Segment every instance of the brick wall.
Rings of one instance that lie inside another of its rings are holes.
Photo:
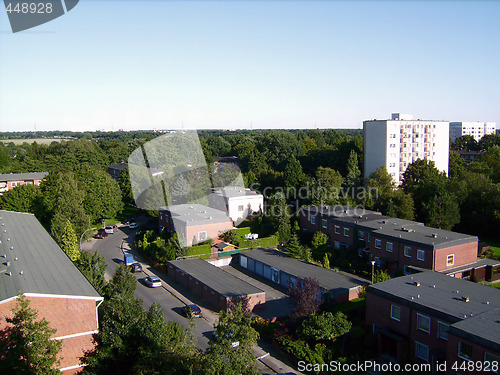
[[[476,364],[479,363],[484,363],[485,359],[485,352],[492,354],[500,358],[500,351],[496,352],[485,348],[479,345],[472,342],[456,336],[452,334],[449,334],[448,341],[446,356],[446,360],[448,365],[446,374],[451,375],[457,374],[457,371],[451,368],[452,364],[457,363],[458,367],[464,361],[466,366],[469,362],[459,357],[458,355],[459,349],[459,343],[462,342],[472,347],[472,354],[471,361]],[[458,373],[463,374],[474,374],[483,373],[485,374],[490,373],[492,374],[494,372],[490,372],[468,371],[458,370]],[[500,362],[498,365],[500,366]]]
[[[87,299],[60,298],[46,297],[28,297],[30,303],[30,307],[37,310],[39,319],[44,318],[48,321],[51,327],[56,329],[55,338],[98,330],[98,325],[96,313],[96,301]],[[81,364],[79,358],[83,356],[84,352],[93,348],[92,334],[85,334],[87,335],[63,339],[63,348],[60,354],[61,363],[60,368],[73,366]],[[3,329],[7,324],[5,318],[13,316],[11,311],[17,304],[17,299],[0,304],[0,329]]]
[[[436,271],[440,271],[457,267],[463,265],[469,264],[477,261],[478,243],[477,241],[468,243],[436,250],[435,251],[435,259],[434,268]],[[447,266],[447,256],[454,254],[454,261],[453,265]]]

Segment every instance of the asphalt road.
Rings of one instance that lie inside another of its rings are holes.
[[[160,304],[166,320],[173,320],[187,328],[190,320],[182,314],[182,307],[191,302],[187,298],[169,284],[165,275],[149,266],[144,262],[142,262],[144,272],[133,273],[139,282],[134,295],[143,301],[146,309],[154,303]],[[105,257],[107,266],[105,277],[110,280],[118,265],[123,262],[122,244],[126,248],[132,248],[131,244],[136,230],[131,229],[127,226],[120,226],[114,233],[103,239],[94,239],[83,244],[82,248],[93,252],[97,251]],[[254,347],[254,353],[257,359],[258,367],[262,374],[291,373],[301,374],[276,358],[276,353],[268,354],[275,351],[270,345],[264,351],[263,347],[268,345]],[[196,347],[204,352],[209,346],[209,341],[214,330],[213,324],[217,321],[217,314],[203,308],[205,318],[193,318],[194,326],[192,331],[196,339]],[[144,283],[145,271],[149,275],[154,274],[162,279],[163,288],[149,288]],[[134,254],[135,261],[140,257]]]
[[[133,274],[137,278],[138,284],[135,293],[136,298],[142,299],[144,303],[145,308],[149,308],[154,302],[161,306],[165,319],[175,321],[183,326],[187,328],[189,324],[189,319],[182,314],[182,307],[186,305],[164,288],[151,288],[145,285],[143,280],[147,275],[143,272],[137,272]],[[123,254],[121,248],[123,241],[127,242],[132,241],[135,231],[125,226],[115,229],[115,233],[110,235],[106,238],[93,241],[92,251],[96,251],[105,257],[107,266],[106,271],[106,279],[109,281],[120,263],[123,263]],[[210,335],[214,328],[209,322],[202,318],[194,319],[193,332],[197,339],[196,346],[201,350],[205,351],[209,346],[208,344]],[[147,274],[157,273],[146,265]]]

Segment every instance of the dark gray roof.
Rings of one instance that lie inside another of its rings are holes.
[[[238,297],[264,293],[265,292],[252,285],[221,269],[211,264],[204,260],[197,258],[198,259],[182,260],[178,260],[167,262],[187,274],[218,293],[224,296],[233,298]]]
[[[410,244],[421,247],[428,248],[433,250],[473,242],[478,242],[478,238],[475,236],[439,229],[424,226],[420,224],[414,225],[406,225],[402,226],[396,225],[387,225],[373,231],[374,236],[390,239],[395,239]]]
[[[249,196],[258,196],[263,197],[262,195],[258,193],[247,188],[234,186],[225,186],[227,187],[219,188],[213,188],[212,190],[212,194],[226,198],[236,197]]]
[[[128,167],[128,163],[122,162],[108,166],[108,169],[112,169],[120,171],[120,172],[127,167]],[[152,175],[161,174],[164,172],[160,169],[154,168],[147,168]],[[141,168],[141,166],[137,166],[133,165],[134,166],[137,168]]]
[[[464,265],[450,269],[439,271],[442,273],[449,274],[453,274],[459,272],[461,272],[473,269],[477,269],[482,267],[491,266],[496,266],[500,265],[500,261],[494,260],[495,259],[483,258],[479,258],[476,262]]]
[[[384,282],[371,285],[367,288],[367,293],[375,294],[399,304],[405,305],[451,322],[462,320],[500,307],[500,291],[490,287],[445,275],[434,270],[395,278]],[[462,297],[469,297],[469,302],[462,301]],[[416,286],[414,282],[419,282],[421,286]]]
[[[48,175],[48,172],[29,172],[25,173],[18,173],[0,174],[0,181],[12,181],[31,180],[40,180],[44,178]]]
[[[182,204],[178,205],[173,205],[165,207],[160,207],[159,211],[170,211],[173,220],[181,223],[185,223],[187,226],[192,225],[198,225],[212,223],[232,222],[226,212],[214,208],[199,204]]]
[[[364,209],[364,208],[346,206],[336,205],[331,205],[329,206],[315,206],[305,207],[300,210],[307,213],[312,216],[317,215],[324,216],[328,216],[338,218],[346,219],[353,218],[360,219],[364,216],[371,215],[377,215],[378,218],[382,214],[379,212]]]
[[[302,260],[291,258],[286,254],[270,248],[260,248],[258,249],[245,251],[240,253],[240,256],[245,256],[259,261],[263,263],[287,273],[298,278],[303,278],[307,277],[316,279],[321,287],[326,290],[345,289],[351,289],[367,283],[367,281],[358,277],[338,272],[324,268]]]
[[[476,343],[481,346],[486,347],[497,352],[500,352],[500,309],[495,309],[461,321],[454,324],[450,327],[449,333]]]
[[[90,283],[55,242],[32,214],[14,212],[0,210],[0,301],[16,296],[21,292],[28,294],[37,294],[75,296],[90,298],[98,300],[102,299]]]

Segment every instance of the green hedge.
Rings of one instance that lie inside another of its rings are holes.
[[[190,247],[188,250],[188,256],[196,256],[196,255],[203,259],[209,259],[211,254],[211,245],[209,244],[201,244],[203,245],[198,245]]]

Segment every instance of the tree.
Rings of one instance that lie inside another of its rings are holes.
[[[130,180],[129,169],[127,165],[122,171],[119,175],[117,180],[119,187],[121,191],[122,198],[125,203],[132,204],[134,203],[134,198]]]
[[[329,168],[320,166],[316,171],[314,185],[314,194],[312,198],[313,205],[333,205],[339,203],[339,196],[343,181],[342,175],[336,170]]]
[[[63,232],[61,236],[61,249],[68,255],[70,259],[74,262],[78,260],[80,256],[79,242],[73,227],[72,223],[67,219]]]
[[[113,218],[123,209],[123,205],[120,187],[116,181],[106,172],[89,164],[82,164],[75,168],[75,177],[77,178],[79,187],[84,193],[84,197],[83,204],[86,214],[90,216],[92,222],[97,222],[107,218]]]
[[[464,172],[466,168],[465,167],[465,161],[457,152],[451,151],[449,153],[449,177],[457,177],[461,176]]]
[[[323,259],[323,267],[327,269],[330,269],[330,265],[328,253],[325,253]]]
[[[349,332],[352,326],[352,324],[344,313],[338,311],[335,315],[330,312],[324,312],[320,314],[315,314],[307,318],[303,321],[299,330],[299,334],[306,339],[313,341],[323,340],[334,341],[339,337]]]
[[[290,159],[286,165],[283,176],[284,178],[284,182],[286,187],[299,187],[305,178],[300,162],[292,155]]]
[[[316,313],[323,302],[322,292],[318,282],[316,279],[306,277],[293,282],[289,281],[287,293],[295,306],[293,314],[294,317],[305,317]]]
[[[359,186],[361,173],[359,169],[357,153],[353,150],[351,150],[349,156],[347,163],[347,174],[345,180],[345,186],[348,188],[355,189]]]
[[[285,248],[290,257],[300,258],[302,254],[302,247],[297,236],[295,234],[293,235],[292,235],[288,243],[286,244]]]
[[[60,364],[57,356],[63,346],[61,340],[51,340],[57,331],[51,327],[45,318],[38,320],[38,311],[29,307],[29,301],[25,296],[21,295],[18,299],[17,304],[12,310],[13,316],[5,318],[8,324],[0,333],[0,373],[7,374],[31,374],[35,375],[42,374],[60,374],[59,370],[55,368]]]
[[[457,151],[475,151],[479,150],[479,146],[477,142],[472,135],[464,135],[464,136],[458,137],[455,141],[451,146],[451,149]]]
[[[4,193],[0,197],[0,208],[4,210],[8,210],[12,211],[21,212],[36,213],[37,205],[41,199],[40,188],[34,185],[21,185]]]
[[[386,272],[382,270],[376,270],[374,276],[374,283],[377,283],[389,280],[391,279],[390,275]]]
[[[325,247],[325,245],[327,245],[328,240],[328,236],[325,234],[319,231],[318,231],[316,232],[315,232],[312,238],[312,244],[313,248],[318,249]]]
[[[210,345],[205,355],[205,373],[209,375],[252,375],[258,373],[255,359],[252,350],[258,339],[258,333],[251,326],[251,320],[244,315],[242,304],[238,302],[230,312],[221,311],[218,322],[216,326],[216,339],[208,344]],[[231,344],[238,341],[239,346],[233,347]]]
[[[112,279],[107,286],[106,295],[109,297],[115,296],[119,294],[127,296],[133,296],[137,285],[137,279],[130,273],[130,268],[121,263],[117,267]]]
[[[269,207],[266,214],[271,220],[275,228],[278,237],[280,241],[290,238],[291,230],[290,219],[290,215],[287,204],[285,196],[282,191],[278,191],[273,195],[272,195],[269,201]]]
[[[93,253],[86,251],[82,251],[79,258],[76,263],[76,264],[80,270],[92,284],[99,294],[104,295],[105,289],[107,283],[104,277],[106,267],[105,258],[97,252]]]
[[[460,222],[460,208],[455,195],[445,192],[439,195],[435,195],[428,203],[424,203],[424,210],[426,214],[426,225],[437,228],[447,230],[451,230],[456,224]]]

